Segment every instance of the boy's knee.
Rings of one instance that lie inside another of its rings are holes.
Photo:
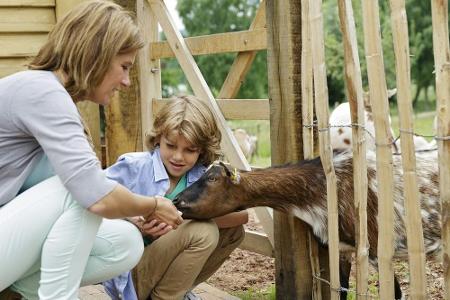
[[[197,245],[202,245],[203,247],[207,247],[213,249],[217,246],[219,239],[219,229],[214,221],[190,221],[185,229],[189,231],[192,237],[192,242]]]
[[[235,248],[239,246],[239,245],[243,240],[245,236],[245,230],[243,225],[239,225],[239,226],[228,228],[224,228],[220,229],[220,243],[222,248],[224,248],[230,246]]]

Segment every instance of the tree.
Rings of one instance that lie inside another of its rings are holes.
[[[185,26],[187,36],[195,36],[226,32],[246,30],[249,28],[259,4],[259,0],[178,0],[177,8]],[[225,54],[206,55],[194,57],[210,88],[215,96],[218,94],[236,54]],[[267,98],[267,79],[266,56],[265,52],[262,52],[257,55],[237,97],[242,98]]]

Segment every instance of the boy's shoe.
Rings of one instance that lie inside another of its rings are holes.
[[[0,300],[21,300],[22,298],[22,296],[20,294],[13,291],[9,288],[6,289],[0,292]]]
[[[184,300],[201,300],[203,299],[191,291],[188,291],[185,295],[183,299]]]

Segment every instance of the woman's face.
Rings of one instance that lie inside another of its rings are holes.
[[[111,65],[104,78],[100,85],[94,88],[92,92],[88,95],[88,99],[93,102],[102,105],[107,105],[110,103],[111,99],[116,91],[121,89],[121,88],[130,86],[129,72],[131,68],[134,63],[137,52],[138,51],[134,51],[129,53],[117,55],[112,61]]]

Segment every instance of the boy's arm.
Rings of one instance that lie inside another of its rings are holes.
[[[245,224],[248,222],[248,214],[247,210],[244,210],[236,212],[230,213],[226,215],[218,217],[213,219],[216,223],[217,224],[218,228],[229,228],[234,227]]]

